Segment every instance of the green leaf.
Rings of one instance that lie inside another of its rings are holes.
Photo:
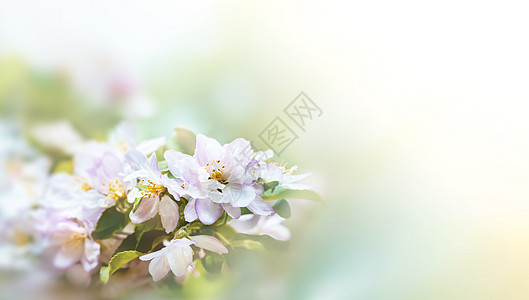
[[[140,252],[136,251],[126,251],[115,254],[110,261],[108,266],[104,267],[101,267],[100,272],[100,279],[105,285],[111,276],[118,270],[123,266],[131,261],[144,254]]]
[[[278,199],[273,206],[274,211],[280,216],[286,219],[291,217],[291,209],[288,202],[284,199]]]
[[[148,252],[152,250],[157,244],[155,243],[160,243],[162,239],[159,237],[165,237],[168,235],[164,232],[166,231],[158,230],[154,230],[152,231],[148,231],[143,233],[139,242],[138,242],[136,250],[143,252]]]
[[[216,274],[220,273],[222,266],[224,262],[224,257],[220,254],[208,251],[204,251],[206,252],[206,256],[201,260],[202,264],[204,267],[209,273]]]
[[[136,250],[136,248],[138,243],[138,239],[135,232],[125,238],[121,243],[114,253],[114,255],[120,252],[132,250]]]
[[[299,190],[283,189],[274,193],[266,194],[262,196],[263,199],[269,201],[267,200],[289,199],[304,199],[316,201],[322,203],[324,203],[320,196],[316,192],[309,190]]]
[[[145,222],[135,226],[135,231],[124,239],[118,248],[115,252],[115,254],[124,251],[132,250],[136,250],[142,252],[148,252],[161,242],[160,236],[167,237],[161,226],[160,216],[156,216],[156,217]]]
[[[97,224],[96,228],[92,234],[93,238],[98,240],[107,239],[111,237],[116,232],[121,230],[128,224],[129,220],[127,215],[122,213],[118,212],[115,207],[111,207],[104,211]]]

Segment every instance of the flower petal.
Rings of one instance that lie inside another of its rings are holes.
[[[234,207],[227,203],[222,203],[222,206],[229,216],[235,219],[238,219],[241,215],[241,209],[238,207]]]
[[[182,163],[184,159],[191,156],[182,153],[175,150],[168,150],[164,152],[164,157],[168,164],[168,167],[172,175],[178,178],[182,178],[184,171],[183,173]]]
[[[182,247],[178,246],[172,246],[167,249],[167,259],[169,263],[171,269],[175,276],[181,276],[185,274],[187,270],[189,265],[188,258],[183,250],[188,247],[190,251],[191,250],[189,246]]]
[[[154,217],[158,211],[159,207],[159,202],[158,197],[144,197],[136,211],[134,212],[131,211],[129,215],[131,222],[137,224],[142,223]]]
[[[209,251],[220,253],[228,253],[228,250],[221,241],[216,238],[212,236],[204,235],[200,235],[196,236],[191,236],[190,238],[194,241],[196,242],[196,246],[200,248],[202,248]]]
[[[142,142],[136,146],[136,149],[143,154],[146,155],[150,153],[154,152],[163,145],[164,145],[166,141],[166,137],[157,137],[159,138],[155,138],[148,140]]]
[[[267,228],[265,231],[263,228],[263,233],[268,235],[277,240],[282,241],[287,241],[290,239],[291,233],[290,235],[290,231],[287,227],[280,225],[278,225],[272,228]]]
[[[170,270],[170,268],[166,255],[160,255],[152,260],[149,265],[149,272],[151,275],[154,281],[158,281],[162,279],[167,275]]]
[[[245,207],[249,205],[254,200],[256,195],[254,190],[251,186],[247,185],[233,184],[229,184],[224,188],[223,193],[227,195],[230,204],[235,207]]]
[[[215,223],[222,214],[223,210],[221,205],[212,202],[208,199],[196,199],[195,209],[198,217],[203,224],[208,225]]]
[[[185,221],[190,222],[191,222],[197,219],[198,217],[196,213],[195,206],[195,199],[191,199],[186,206],[184,210],[184,213]]]
[[[172,232],[176,227],[178,223],[179,215],[178,205],[168,195],[164,195],[161,200],[159,206],[159,213],[161,218],[161,222],[163,227],[167,233]]]
[[[260,215],[269,215],[273,213],[274,211],[271,205],[265,201],[259,196],[257,196],[251,204],[246,207],[255,214]]]
[[[146,155],[142,154],[142,153],[135,149],[130,149],[125,155],[125,157],[127,161],[132,168],[134,171],[144,169],[147,167],[147,159]]]
[[[161,173],[159,169],[158,162],[158,160],[155,153],[153,152],[150,157],[149,157],[147,162],[148,164],[149,169],[153,174],[156,177],[161,177]]]
[[[84,256],[80,259],[84,269],[88,272],[89,272],[96,267],[97,267],[99,261],[100,249],[100,245],[96,242],[90,239],[85,239],[84,246]]]
[[[164,248],[163,248],[159,250],[151,253],[149,253],[139,257],[140,260],[145,261],[151,260],[164,254],[166,249]]]
[[[61,247],[61,248],[57,254],[54,259],[54,266],[58,268],[65,269],[71,266],[81,259],[81,258],[83,254],[83,249],[84,248],[79,245],[76,247],[72,246],[68,247]]]
[[[200,165],[205,165],[211,161],[215,160],[220,159],[221,153],[223,152],[223,148],[218,141],[207,137],[199,133],[196,138],[196,147],[194,155]]]
[[[255,230],[258,226],[259,221],[262,216],[250,214],[246,214],[248,215],[242,215],[239,219],[233,220],[231,220],[227,223],[231,226],[237,231],[241,233],[252,234],[253,234]]]

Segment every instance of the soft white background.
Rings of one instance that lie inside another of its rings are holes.
[[[232,116],[237,120],[252,119],[246,114],[263,104],[267,109],[260,124],[250,124],[246,132],[258,131],[303,89],[322,107],[324,114],[285,154],[318,176],[313,179],[328,202],[324,215],[302,221],[310,231],[298,245],[299,255],[275,294],[306,299],[528,299],[527,279],[529,274],[529,114],[528,6],[522,1],[88,1],[0,1],[0,55],[17,55],[39,68],[53,69],[67,64],[78,75],[79,89],[93,90],[101,60],[127,74],[144,90],[148,84],[185,63],[215,58],[220,74],[214,90],[217,97],[212,107],[221,115]],[[186,122],[197,129],[216,131],[190,117]],[[195,70],[188,66],[181,72],[193,76]],[[263,99],[269,97],[266,103],[243,99]],[[166,60],[174,61],[164,69]]]

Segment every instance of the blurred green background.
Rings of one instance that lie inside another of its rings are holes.
[[[323,115],[307,123],[306,132],[294,128],[300,137],[279,157],[302,171],[315,173],[308,180],[326,201],[325,205],[293,200],[293,217],[285,223],[292,231],[292,246],[289,254],[256,254],[244,259],[243,268],[218,279],[190,280],[177,295],[195,299],[527,299],[529,267],[528,143],[527,100],[528,43],[520,38],[528,26],[520,1],[482,3],[468,0],[438,3],[415,1],[394,2],[296,1],[237,1],[186,3],[179,1],[140,2],[34,2],[27,6],[15,1],[0,2],[0,110],[2,118],[19,123],[30,140],[33,126],[51,121],[67,120],[86,138],[104,139],[108,131],[121,120],[130,120],[138,129],[141,137],[171,136],[174,127],[185,127],[227,143],[238,136],[259,142],[258,135],[277,115],[286,119],[283,110],[302,90],[323,110]],[[0,284],[4,295],[38,295],[52,299],[60,297],[44,285],[23,291],[23,284],[13,285],[9,275]],[[161,284],[152,291],[136,291],[125,299],[173,297]],[[68,289],[58,290],[64,298],[92,299],[90,294]]]

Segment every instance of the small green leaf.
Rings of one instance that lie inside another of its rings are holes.
[[[249,209],[245,207],[241,207],[241,215],[253,214]]]
[[[291,209],[289,203],[284,199],[278,199],[273,206],[274,211],[280,216],[286,219],[291,217]]]
[[[136,198],[132,208],[132,212],[136,212],[136,211],[141,203],[141,202],[143,198],[144,197],[139,197],[141,198]]]
[[[109,265],[105,267],[101,267],[100,272],[100,279],[105,285],[111,276],[118,270],[123,266],[131,261],[144,254],[140,252],[136,251],[125,251],[116,254],[112,258],[109,263]]]
[[[323,203],[323,201],[319,195],[315,192],[310,190],[299,190],[283,189],[274,193],[266,194],[262,196],[263,199],[269,201],[267,200],[289,199],[304,199],[311,200]]]
[[[224,257],[220,254],[208,251],[206,251],[206,256],[201,260],[202,264],[204,267],[209,273],[216,274],[220,273],[222,266],[224,262]]]
[[[100,240],[110,238],[116,232],[123,229],[129,222],[128,215],[118,212],[115,207],[111,207],[104,211],[97,224],[96,228],[92,234],[92,238]]]
[[[279,184],[279,181],[273,181],[271,182],[267,182],[263,184],[264,190],[265,192],[270,190],[273,193],[275,189]]]

